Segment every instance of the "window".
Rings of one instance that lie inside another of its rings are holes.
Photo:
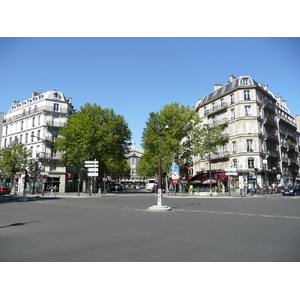
[[[7,139],[5,137],[4,142],[4,147],[8,146],[7,145]]]
[[[249,168],[253,169],[254,167],[254,158],[250,157],[252,158],[248,158],[248,168]]]
[[[38,125],[40,125],[40,121],[41,117],[39,114],[38,119]]]
[[[20,138],[20,143],[24,142],[22,141],[23,137],[23,136],[21,133]]]
[[[5,126],[5,134],[8,134],[8,126]]]
[[[32,120],[32,127],[35,127],[35,117],[33,117]]]
[[[231,119],[235,119],[236,115],[235,114],[235,109],[231,109]]]
[[[58,111],[59,109],[59,104],[55,103],[54,104],[53,109],[54,111]]]
[[[244,93],[244,100],[250,100],[250,91],[249,90],[245,90]]]
[[[56,157],[57,155],[57,150],[53,147],[51,147],[51,157]]]
[[[237,153],[237,142],[235,141],[233,142],[232,143],[232,151],[233,153]]]
[[[231,94],[230,96],[230,100],[231,104],[233,104],[235,99],[234,98],[234,94]]]
[[[38,141],[40,137],[40,130],[38,130],[37,133]]]
[[[237,168],[238,167],[237,163],[237,159],[234,159],[233,162],[233,168]]]
[[[34,142],[34,132],[31,132],[31,142]]]
[[[242,84],[245,86],[249,85],[249,78],[242,78]]]
[[[251,106],[245,106],[245,116],[252,116],[252,111]]]
[[[25,138],[25,143],[28,143],[28,133],[26,133]]]
[[[253,133],[253,123],[251,122],[245,122],[245,125],[246,133]]]
[[[247,141],[246,139],[246,151],[249,152],[253,152],[254,150],[253,144],[253,140],[252,139],[248,139]]]
[[[58,137],[58,131],[56,130],[54,130],[51,132],[52,136],[52,141],[55,141]]]
[[[23,130],[24,122],[25,121],[21,121],[21,130]]]

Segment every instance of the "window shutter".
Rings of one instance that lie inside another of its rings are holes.
[[[258,168],[258,158],[255,158],[254,161],[254,168]]]
[[[255,138],[253,142],[254,144],[253,148],[254,146],[254,152],[258,152],[257,147],[257,141]]]
[[[244,152],[247,152],[247,140],[245,138],[244,143]]]
[[[241,90],[240,93],[240,97],[243,101],[244,99],[244,90]]]

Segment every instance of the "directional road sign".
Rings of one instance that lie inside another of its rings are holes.
[[[88,172],[97,172],[100,170],[98,168],[90,167],[88,167]]]
[[[90,177],[97,177],[98,176],[98,172],[96,173],[88,173],[87,175]]]
[[[172,166],[172,174],[174,171],[174,173],[179,171],[179,170],[178,166]]]

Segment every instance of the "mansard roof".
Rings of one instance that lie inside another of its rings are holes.
[[[32,97],[22,101],[13,101],[12,105],[8,113],[24,107],[29,106],[43,100],[52,100],[52,99],[56,101],[64,101],[71,105],[72,105],[72,98],[70,97],[65,97],[63,93],[58,91],[54,89],[43,93],[35,92],[32,93]]]
[[[212,100],[217,99],[223,95],[229,94],[232,91],[240,87],[247,88],[253,87],[254,86],[259,88],[268,93],[271,97],[275,98],[273,94],[269,91],[268,92],[267,86],[264,85],[259,83],[254,80],[249,76],[241,76],[237,78],[232,75],[231,79],[228,83],[224,85],[221,84],[217,84],[218,88],[214,91],[210,93],[199,99],[195,107],[195,110],[198,110],[200,106],[201,106],[212,101]],[[248,83],[246,86],[244,83],[243,79],[248,79]]]

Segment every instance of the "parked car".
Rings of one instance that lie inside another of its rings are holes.
[[[10,194],[11,190],[7,187],[0,187],[0,195]]]
[[[283,196],[290,195],[300,195],[300,185],[291,185],[286,188],[282,189],[282,194]]]

